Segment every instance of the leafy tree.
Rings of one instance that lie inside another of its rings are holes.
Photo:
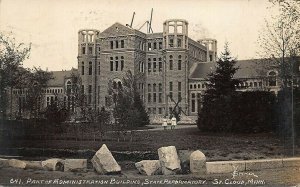
[[[216,131],[223,131],[232,129],[232,110],[232,105],[234,96],[236,93],[236,87],[240,82],[239,80],[232,78],[238,69],[238,67],[235,67],[236,63],[235,59],[231,57],[228,47],[228,45],[226,42],[224,49],[224,51],[219,59],[216,63],[216,67],[215,71],[209,74],[207,79],[208,83],[203,99],[203,108],[199,110],[198,115],[198,119],[197,124],[200,129]]]
[[[17,43],[14,38],[4,36],[4,35],[0,33],[0,110],[2,117],[2,118],[6,118],[6,114],[8,103],[7,104],[8,99],[8,95],[7,94],[8,90],[10,90],[10,98],[12,98],[12,90],[18,85],[20,85],[20,75],[19,70],[25,70],[21,68],[22,64],[23,61],[29,57],[31,46],[26,46],[22,43]],[[11,109],[10,114],[11,116],[12,111]]]

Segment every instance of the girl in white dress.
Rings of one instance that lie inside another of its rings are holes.
[[[171,129],[175,129],[175,128],[177,124],[176,118],[173,116],[171,120]]]
[[[166,117],[164,116],[162,125],[164,129],[165,131],[167,127],[168,126]]]

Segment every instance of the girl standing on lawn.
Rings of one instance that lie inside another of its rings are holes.
[[[162,125],[164,129],[165,131],[167,127],[168,126],[166,116],[164,116]]]
[[[171,120],[171,129],[175,129],[175,127],[177,124],[176,118],[173,116]]]

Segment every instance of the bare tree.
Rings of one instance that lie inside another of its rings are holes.
[[[277,10],[270,20],[266,20],[266,25],[258,39],[261,51],[259,52],[261,56],[269,61],[271,63],[265,63],[265,68],[272,69],[277,69],[281,82],[281,91],[279,97],[279,117],[278,123],[279,121],[280,130],[284,140],[284,144],[287,145],[288,149],[292,148],[292,155],[294,155],[295,147],[295,136],[294,114],[293,91],[294,87],[293,85],[296,67],[296,64],[300,54],[300,1],[296,0],[269,0],[272,4],[272,10]]]
[[[258,41],[260,48],[259,54],[263,59],[267,59],[271,63],[265,63],[267,67],[264,68],[277,69],[282,80],[282,86],[287,87],[293,75],[293,67],[296,62],[296,57],[300,55],[300,1],[292,0],[269,0],[272,4],[272,10],[276,9],[276,13],[269,20],[265,20],[265,26],[260,35]]]

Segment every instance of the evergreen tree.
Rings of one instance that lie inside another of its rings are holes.
[[[232,78],[238,69],[238,67],[235,67],[237,61],[231,56],[228,48],[228,44],[226,43],[224,48],[224,52],[222,52],[221,56],[216,63],[216,67],[215,71],[208,74],[208,80],[207,89],[205,92],[203,99],[203,107],[198,112],[198,119],[197,124],[199,128],[203,130],[218,131],[224,131],[232,129],[233,120],[232,117],[232,108],[233,98],[236,93],[236,87],[240,82],[239,80]]]

